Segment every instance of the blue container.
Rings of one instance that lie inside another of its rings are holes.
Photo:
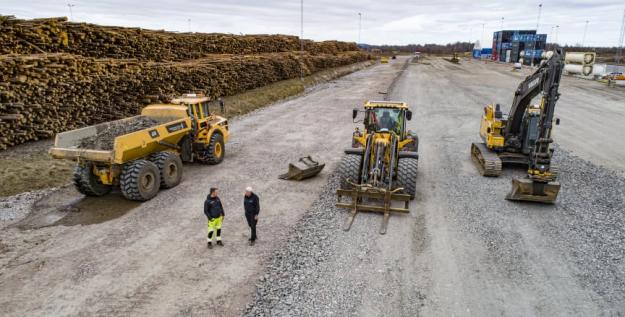
[[[479,59],[481,56],[481,50],[477,49],[474,49],[472,54],[473,58]]]

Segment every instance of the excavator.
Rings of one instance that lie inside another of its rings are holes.
[[[553,124],[559,125],[559,119],[554,119],[555,105],[559,98],[558,90],[564,65],[562,49],[555,47],[547,60],[542,62],[535,72],[527,77],[518,85],[508,116],[503,115],[499,104],[490,104],[485,107],[480,129],[481,143],[473,143],[471,147],[471,156],[482,176],[500,176],[503,165],[526,165],[528,169],[526,178],[513,178],[511,190],[505,198],[509,201],[528,201],[544,203],[555,203],[561,185],[556,181],[557,175],[557,167],[551,162],[554,149],[550,146],[553,142],[552,135]],[[531,103],[534,98],[540,94],[540,102],[537,106]]]

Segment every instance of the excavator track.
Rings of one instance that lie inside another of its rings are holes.
[[[502,163],[501,159],[497,155],[497,154],[489,150],[484,143],[472,143],[471,150],[471,156],[477,167],[481,175],[486,176],[492,177],[496,177],[500,175],[502,171]]]

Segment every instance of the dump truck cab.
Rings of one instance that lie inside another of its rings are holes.
[[[191,119],[194,136],[191,151],[183,151],[182,156],[183,160],[189,161],[193,161],[194,158],[202,162],[214,164],[220,162],[225,150],[224,145],[229,139],[229,128],[227,119],[212,112],[210,106],[210,98],[199,94],[185,94],[180,98],[172,99],[171,103],[176,106],[185,111],[187,116]],[[191,152],[196,152],[195,157],[192,157]],[[210,147],[211,143],[215,146]]]

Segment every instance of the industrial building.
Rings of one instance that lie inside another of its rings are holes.
[[[514,63],[519,62],[528,65],[532,64],[532,58],[535,65],[539,62],[541,54],[546,46],[547,34],[536,34],[536,30],[502,30],[493,33],[492,55],[492,59],[504,62]]]

